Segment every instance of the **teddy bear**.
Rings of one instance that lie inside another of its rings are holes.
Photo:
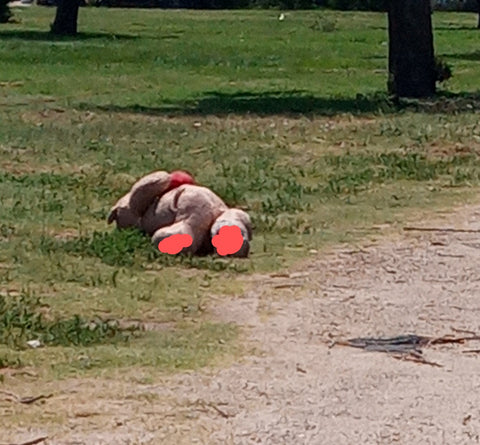
[[[160,251],[171,254],[186,253],[202,255],[203,254],[216,253],[221,256],[248,257],[252,235],[252,225],[249,215],[241,209],[230,208],[210,189],[196,184],[194,179],[188,172],[176,171],[170,173],[163,171],[156,171],[143,177],[134,184],[128,193],[118,200],[111,210],[108,219],[109,224],[115,221],[118,228],[136,227],[149,236]]]

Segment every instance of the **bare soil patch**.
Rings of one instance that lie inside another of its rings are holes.
[[[480,343],[436,345],[425,350],[424,357],[442,367],[394,359],[388,354],[332,345],[333,341],[355,337],[414,334],[438,337],[448,334],[480,333],[478,318],[480,311],[480,232],[408,231],[387,239],[356,247],[340,246],[283,274],[251,277],[251,289],[240,298],[216,300],[209,309],[213,318],[239,323],[244,329],[244,342],[248,352],[243,359],[222,368],[158,376],[139,370],[88,379],[70,379],[37,387],[35,376],[9,374],[5,380],[8,390],[22,397],[53,393],[52,397],[25,406],[0,395],[0,416],[6,420],[0,428],[0,443],[18,443],[48,434],[47,444],[346,444],[470,444],[479,442],[480,353],[468,352],[480,348]],[[480,230],[480,207],[466,207],[423,223],[424,227],[444,227]]]

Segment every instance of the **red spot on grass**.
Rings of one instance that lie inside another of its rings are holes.
[[[158,248],[162,253],[166,253],[174,255],[179,253],[182,249],[191,245],[193,241],[192,237],[188,234],[176,234],[168,237],[159,242]]]
[[[222,256],[233,254],[239,251],[244,241],[239,227],[235,225],[231,226],[225,226],[221,227],[217,235],[212,238],[212,242],[213,246],[217,248],[217,253]]]

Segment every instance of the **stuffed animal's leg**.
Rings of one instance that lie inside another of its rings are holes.
[[[153,203],[149,207],[141,219],[140,225],[143,231],[151,237],[158,229],[169,226],[174,223],[176,215],[176,210],[172,209],[169,199],[164,199],[156,198]],[[175,191],[169,193],[177,193]]]
[[[205,234],[195,234],[191,226],[184,221],[182,221],[172,225],[158,229],[153,235],[152,238],[153,243],[164,253],[174,254],[183,253],[181,254],[190,253],[195,254],[205,242]]]
[[[217,218],[211,229],[212,244],[219,255],[224,256],[242,257],[244,258],[248,256],[250,247],[250,241],[252,238],[252,230],[250,218],[247,213],[239,209],[229,209]]]

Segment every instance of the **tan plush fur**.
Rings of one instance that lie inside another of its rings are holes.
[[[189,234],[193,239],[192,245],[183,249],[181,253],[197,253],[201,251],[212,251],[211,238],[217,234],[221,227],[228,225],[236,225],[240,228],[244,241],[241,250],[231,256],[245,257],[249,254],[249,243],[252,238],[252,227],[250,219],[247,213],[239,209],[229,209],[222,199],[206,187],[189,184],[181,185],[167,192],[170,185],[170,178],[167,172],[157,171],[142,178],[133,185],[129,193],[125,195],[113,206],[107,223],[116,222],[118,228],[137,227],[152,237],[152,241],[157,247],[159,242],[172,235],[181,234]]]

